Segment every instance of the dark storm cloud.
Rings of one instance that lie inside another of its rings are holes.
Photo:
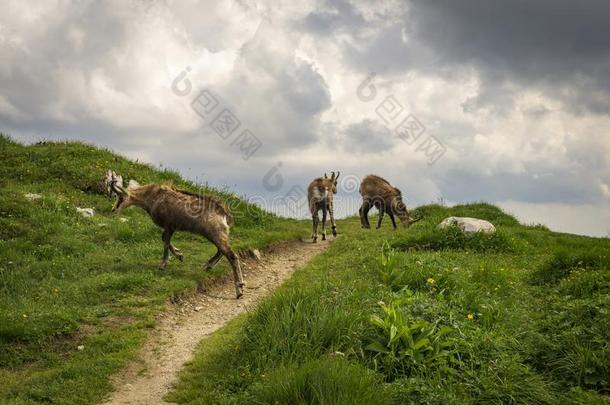
[[[562,170],[538,175],[533,175],[530,171],[522,173],[497,173],[492,176],[458,170],[451,170],[438,179],[438,184],[441,186],[444,198],[451,201],[472,201],[473,199],[485,201],[505,201],[509,200],[524,201],[535,203],[550,203],[558,201],[569,204],[592,204],[599,203],[598,190],[598,185],[593,178],[587,177],[586,173],[581,172],[575,173]]]
[[[379,153],[384,151],[390,149],[393,144],[392,139],[394,135],[388,128],[375,121],[366,119],[361,122],[349,125],[345,131],[345,137],[344,141],[346,150],[354,152],[375,153]]]
[[[500,101],[494,93],[511,91],[502,87],[506,82],[527,86],[538,86],[549,94],[569,102],[571,110],[578,113],[589,112],[604,114],[610,113],[610,7],[610,2],[603,0],[572,1],[568,0],[509,1],[499,0],[466,0],[462,1],[444,0],[412,0],[394,12],[402,15],[402,21],[388,26],[364,43],[352,44],[346,51],[346,59],[363,70],[389,74],[411,69],[427,74],[448,76],[459,74],[459,68],[475,68],[486,86],[480,100],[473,100],[473,104],[486,104]]]
[[[365,23],[364,19],[348,1],[340,0],[327,4],[325,8],[313,11],[305,17],[301,24],[301,28],[315,33],[321,35],[327,35],[332,34],[337,31],[347,29],[354,33],[356,28],[360,27]]]

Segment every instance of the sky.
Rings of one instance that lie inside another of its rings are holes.
[[[401,190],[409,207],[435,202],[454,204],[478,201],[495,203],[528,224],[544,223],[553,230],[598,236],[610,236],[610,2],[603,0],[505,0],[301,1],[147,1],[4,1],[0,20],[0,131],[26,143],[42,140],[81,140],[110,148],[129,157],[176,170],[193,180],[227,189],[286,216],[306,216],[304,193],[312,178],[340,170],[337,216],[354,215],[359,207],[358,182],[370,172],[384,177]]]

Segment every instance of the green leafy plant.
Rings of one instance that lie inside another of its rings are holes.
[[[395,250],[391,248],[387,241],[385,241],[382,246],[381,253],[378,259],[379,275],[381,281],[385,284],[389,286],[394,290],[399,290],[405,286],[404,271],[400,269],[400,259],[399,255]]]
[[[434,368],[441,368],[446,369],[447,364],[453,359],[453,350],[454,340],[446,336],[453,330],[446,326],[438,327],[438,323],[431,323],[421,319],[417,319],[409,322],[401,308],[404,298],[387,303],[379,302],[384,316],[372,315],[369,322],[375,328],[377,335],[366,349],[374,354],[374,362],[376,367],[380,366],[390,376],[409,375],[413,369],[417,368],[422,371]]]

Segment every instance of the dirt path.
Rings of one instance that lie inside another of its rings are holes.
[[[313,244],[309,242],[291,242],[274,247],[266,252],[259,263],[252,262],[243,264],[246,287],[242,298],[236,301],[234,285],[231,280],[211,288],[204,293],[194,295],[160,316],[157,326],[149,339],[140,351],[139,360],[133,362],[114,379],[115,390],[106,404],[165,404],[162,398],[168,393],[177,377],[177,373],[192,356],[194,350],[200,341],[221,327],[234,317],[254,307],[260,299],[266,296],[290,277],[292,273],[329,246],[328,242]]]

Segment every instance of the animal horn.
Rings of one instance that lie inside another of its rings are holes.
[[[328,177],[326,171],[324,174],[324,178],[327,179]]]
[[[336,175],[335,180],[339,178],[340,172],[338,171]]]
[[[421,220],[424,217],[419,216],[421,217],[419,217],[415,219],[409,219],[409,224],[412,224]]]
[[[122,187],[122,186],[118,184],[118,181],[116,173],[113,170],[112,174],[112,178],[110,182],[110,186],[113,191],[118,195],[124,195],[129,193]]]

